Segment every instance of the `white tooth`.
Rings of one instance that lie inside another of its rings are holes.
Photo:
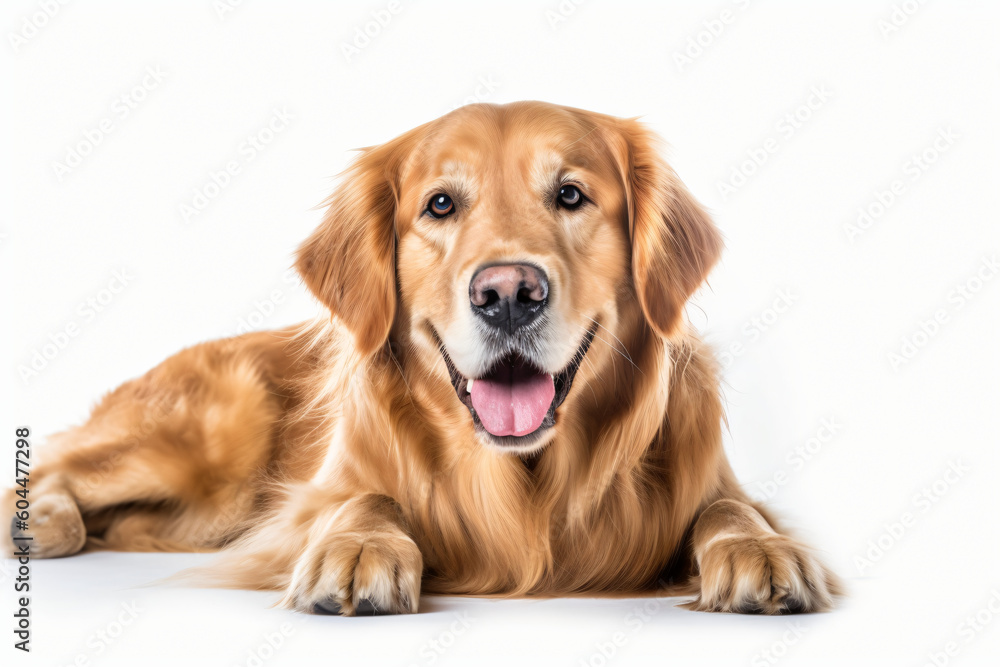
[[[469,378],[467,382],[467,392],[471,394],[473,386],[474,379]]]

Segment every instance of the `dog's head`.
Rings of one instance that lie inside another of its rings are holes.
[[[407,348],[433,357],[443,379],[446,368],[457,398],[465,405],[484,443],[524,455],[547,443],[557,425],[557,414],[594,339],[610,341],[624,337],[622,312],[635,309],[654,336],[670,337],[682,323],[684,304],[716,261],[722,245],[716,228],[661,157],[655,137],[637,122],[536,102],[506,105],[469,105],[361,154],[334,195],[325,222],[300,248],[297,265],[309,287],[354,335],[358,351],[365,356],[381,348],[392,337],[404,338]]]

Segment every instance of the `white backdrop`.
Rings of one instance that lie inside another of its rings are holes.
[[[675,601],[595,600],[509,601],[425,599],[417,617],[358,619],[306,617],[275,610],[272,594],[138,587],[200,558],[107,554],[32,564],[34,631],[30,657],[12,649],[10,629],[3,628],[5,664],[337,664],[460,665],[494,660],[575,665],[652,664],[987,664],[1000,654],[997,458],[1000,232],[996,210],[1000,53],[997,6],[984,2],[646,2],[572,1],[482,3],[400,0],[345,3],[200,0],[166,3],[16,1],[2,8],[3,161],[0,269],[6,289],[2,348],[4,451],[12,456],[15,425],[31,425],[36,440],[82,419],[98,395],[187,345],[249,328],[278,327],[307,318],[317,306],[287,271],[294,248],[320,220],[319,204],[356,147],[379,143],[468,101],[538,99],[646,120],[670,142],[675,169],[712,212],[728,240],[725,257],[689,311],[694,322],[717,347],[726,370],[730,459],[750,492],[773,503],[849,582],[853,595],[833,614],[788,618],[725,617],[675,610]],[[12,619],[14,566],[7,560],[0,577]]]

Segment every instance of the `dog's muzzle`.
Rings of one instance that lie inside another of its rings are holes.
[[[498,444],[517,445],[527,444],[548,428],[555,425],[555,411],[566,399],[580,365],[596,333],[596,324],[585,335],[577,351],[568,365],[556,374],[545,373],[516,351],[500,357],[487,372],[476,378],[466,378],[456,368],[442,344],[440,349],[458,398],[469,410],[477,428],[488,433]]]

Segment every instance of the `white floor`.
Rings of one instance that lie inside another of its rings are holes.
[[[995,628],[986,627],[968,640],[956,630],[954,636],[920,636],[908,618],[930,620],[933,627],[947,627],[952,619],[933,619],[935,607],[919,605],[920,593],[908,600],[885,579],[850,580],[852,595],[836,612],[821,615],[771,617],[701,614],[674,607],[681,599],[617,599],[495,600],[424,597],[419,615],[355,618],[309,616],[272,608],[277,596],[271,593],[176,588],[154,583],[159,579],[212,557],[203,555],[95,553],[66,559],[31,562],[33,620],[30,658],[5,644],[3,665],[215,665],[254,667],[278,665],[478,665],[485,664],[644,665],[712,665],[925,664],[939,650],[938,659],[968,665],[990,664],[997,645]],[[15,562],[3,561],[4,591],[10,591]],[[950,639],[959,647],[956,656],[949,659],[944,652]]]

